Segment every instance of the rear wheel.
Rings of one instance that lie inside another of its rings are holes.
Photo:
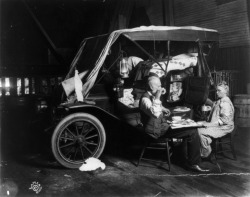
[[[84,113],[75,113],[71,114],[60,121],[54,131],[51,142],[52,144],[52,151],[57,161],[62,165],[68,168],[79,168],[82,164],[87,158],[92,157],[98,158],[102,153],[104,149],[106,142],[106,137],[105,130],[101,122],[97,118],[90,114]]]

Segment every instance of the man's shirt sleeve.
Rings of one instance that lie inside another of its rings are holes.
[[[158,118],[161,115],[162,111],[162,105],[160,100],[158,99],[153,99],[153,103],[149,98],[144,97],[143,99],[142,97],[141,106],[141,110],[145,112],[148,115],[152,117]]]

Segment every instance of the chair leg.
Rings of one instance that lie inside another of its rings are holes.
[[[219,151],[224,158],[225,156],[223,150],[222,139],[219,138],[218,140],[219,142]]]
[[[234,146],[234,140],[232,135],[231,134],[230,141],[227,141],[223,142],[222,139],[215,139],[215,143],[214,150],[216,160],[217,158],[218,153],[220,153],[223,155],[221,156],[228,157],[226,156],[225,156],[224,152],[226,151],[230,151],[228,150],[223,150],[222,144],[224,144],[230,147],[230,150],[233,156],[233,159],[236,160],[237,160],[237,159]]]
[[[209,155],[210,159],[210,162],[218,167],[220,174],[222,172],[221,169],[220,165],[219,164],[215,155],[216,154],[212,152],[210,156]],[[213,158],[214,156],[214,160]]]
[[[230,145],[232,152],[234,160],[237,160],[236,153],[235,152],[233,139],[231,139]]]
[[[218,148],[218,141],[216,139],[215,144],[215,151],[214,155],[216,160],[217,160],[217,156]]]
[[[169,143],[169,139],[165,139],[166,141],[164,142],[167,142],[163,144],[165,144],[165,148],[164,146],[160,148],[156,148],[155,146],[155,148],[148,145],[151,145],[150,141],[145,141],[144,145],[141,151],[140,156],[136,165],[138,167],[141,161],[142,160],[144,159],[145,160],[153,161],[160,162],[152,159],[151,159],[143,157],[146,150],[147,149],[159,149],[163,151],[166,151],[167,157],[167,162],[164,161],[163,163],[168,163],[169,171],[171,170],[171,165],[170,156],[171,156],[169,151],[170,147],[168,141]]]
[[[171,169],[171,164],[170,157],[169,148],[168,139],[165,139],[168,141],[166,141],[167,155],[167,159],[169,167],[169,172]]]
[[[142,149],[140,156],[138,160],[137,167],[138,167],[141,160],[143,156],[147,145],[145,144]]]

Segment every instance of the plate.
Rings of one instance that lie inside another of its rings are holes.
[[[184,121],[184,119],[180,119],[182,120],[172,121],[172,124],[182,124]]]
[[[175,112],[185,112],[190,111],[190,108],[184,107],[178,107],[173,110]]]
[[[202,127],[203,125],[203,123],[201,122],[196,122],[190,119],[186,119],[188,120],[182,120],[182,122],[177,122],[177,123],[173,121],[172,120],[171,128],[174,129],[178,128],[193,127]]]

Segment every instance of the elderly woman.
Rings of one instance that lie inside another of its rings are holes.
[[[211,152],[211,148],[210,144],[212,143],[212,139],[210,138],[219,138],[233,131],[234,127],[234,107],[229,97],[228,98],[229,88],[226,82],[222,81],[222,82],[218,84],[216,89],[216,93],[219,99],[215,103],[214,101],[212,109],[208,118],[208,122],[203,122],[205,128],[199,128],[198,131],[200,137],[201,143],[201,157],[207,157],[209,156]]]

